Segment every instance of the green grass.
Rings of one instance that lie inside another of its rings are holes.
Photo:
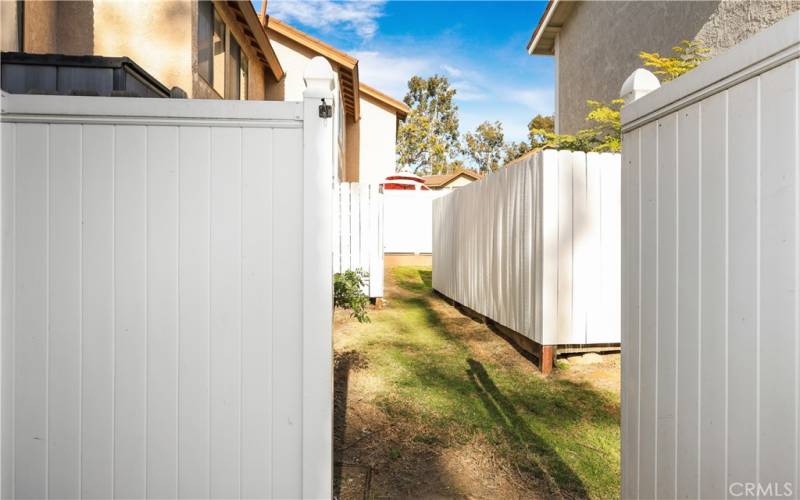
[[[394,278],[399,286],[412,293],[405,297],[391,297],[387,308],[372,315],[372,324],[356,326],[358,333],[347,340],[369,360],[369,370],[381,379],[384,389],[376,398],[377,404],[391,416],[425,422],[427,427],[448,429],[448,435],[465,442],[480,434],[504,457],[524,474],[530,474],[549,488],[549,494],[571,497],[611,498],[619,496],[619,401],[615,395],[593,389],[590,385],[545,378],[481,358],[470,349],[458,332],[449,331],[429,304],[437,298],[432,297],[430,268],[394,268]],[[440,437],[433,435],[419,435],[414,440],[446,446]]]

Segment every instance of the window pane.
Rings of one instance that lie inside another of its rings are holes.
[[[241,67],[240,63],[241,57],[240,47],[235,38],[231,34],[230,39],[229,80],[228,94],[224,97],[228,99],[239,99],[240,95],[241,75],[240,76]]]
[[[213,85],[213,71],[212,44],[214,16],[214,8],[210,1],[201,1],[198,5],[198,25],[197,29],[198,47],[198,73],[207,81]]]
[[[211,82],[214,88],[221,96],[225,96],[225,25],[215,10],[214,15],[213,48],[213,62],[212,66],[213,74],[213,81]]]
[[[248,60],[245,53],[242,51],[240,51],[241,69],[240,98],[245,100],[248,99],[248,86],[249,82],[248,77],[249,68],[248,64]]]

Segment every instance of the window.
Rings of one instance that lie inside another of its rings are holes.
[[[248,65],[246,56],[230,29],[226,25],[210,1],[201,1],[198,5],[198,25],[197,29],[198,45],[198,72],[201,77],[206,80],[217,93],[227,99],[247,99]]]

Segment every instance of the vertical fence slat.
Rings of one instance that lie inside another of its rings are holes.
[[[652,123],[642,128],[640,180],[642,186],[641,205],[641,295],[642,299],[641,318],[641,369],[640,430],[639,434],[640,446],[639,496],[645,498],[656,498],[656,472],[657,428],[656,424],[657,386],[658,338],[657,321],[657,292],[658,288],[657,263],[658,207],[657,192],[657,123]]]
[[[677,423],[676,430],[677,482],[676,497],[681,498],[696,498],[698,494],[698,455],[697,450],[699,417],[699,298],[700,242],[699,215],[700,183],[699,104],[683,110],[678,116],[678,240],[680,244],[680,252],[678,256],[678,302],[677,306],[678,326],[677,375]]]
[[[727,234],[726,222],[727,198],[726,194],[727,176],[726,134],[727,130],[727,94],[717,94],[701,104],[701,187],[701,283],[701,349],[703,360],[701,364],[700,485],[700,498],[719,498],[726,495],[725,478],[727,464],[725,444],[727,433],[726,407],[727,345],[727,299],[726,286]]]
[[[737,433],[728,435],[727,447],[730,458],[727,473],[727,481],[757,482],[757,364],[753,362],[757,347],[757,294],[758,264],[757,260],[758,237],[757,217],[758,195],[757,186],[758,136],[751,131],[752,122],[758,115],[758,81],[753,79],[731,89],[729,99],[728,140],[728,195],[731,202],[728,206],[728,218],[736,222],[728,227],[729,250],[728,267],[740,271],[728,274],[728,342],[729,366],[736,367],[728,372],[728,408],[727,417],[730,427],[739,429]]]
[[[55,498],[80,498],[80,388],[81,368],[80,363],[81,341],[81,237],[82,231],[81,208],[82,130],[80,125],[53,125],[50,130],[49,251],[50,284],[49,297],[50,350],[48,418],[49,494]]]
[[[113,315],[114,293],[114,168],[114,128],[100,125],[88,125],[84,127],[83,146],[84,156],[83,160],[82,211],[83,224],[82,273],[82,313],[81,456],[81,495],[87,498],[108,498],[113,496],[113,483],[114,445],[113,441],[114,417],[114,345],[113,341],[114,319]]]
[[[147,461],[148,465],[147,484],[147,496],[159,498],[175,498],[177,494],[178,451],[177,447],[178,425],[177,391],[178,387],[178,259],[178,170],[179,140],[177,127],[149,127],[147,136],[148,178],[147,222],[148,226],[147,251],[148,262],[147,287],[148,298],[147,319],[148,338],[147,353]]]
[[[118,126],[115,139],[114,236],[114,334],[115,386],[114,421],[115,429],[114,496],[126,498],[139,498],[146,495],[147,393],[147,342],[148,334],[146,318],[147,308],[147,246],[148,238],[147,217],[147,176],[146,153],[148,147],[145,126]]]
[[[178,496],[185,499],[209,497],[210,443],[210,272],[210,223],[211,137],[210,128],[186,127],[181,130],[179,138],[179,269],[178,273],[179,291],[179,422],[180,426]]]
[[[797,186],[798,166],[798,143],[800,136],[797,121],[797,109],[792,109],[791,103],[797,103],[796,59],[790,62],[761,75],[760,116],[758,121],[760,144],[760,227],[759,340],[758,354],[759,382],[759,482],[766,484],[782,484],[794,478],[796,469],[796,449],[788,443],[795,443],[797,438],[797,417],[796,390],[797,379],[796,348],[798,327],[796,273],[798,247],[796,229]]]
[[[15,245],[14,249],[16,278],[14,292],[14,350],[15,360],[14,389],[15,431],[14,442],[15,464],[15,498],[42,498],[47,496],[47,426],[48,294],[48,265],[47,250],[48,228],[48,126],[39,124],[21,124],[17,126],[16,145],[17,168],[15,172]]]

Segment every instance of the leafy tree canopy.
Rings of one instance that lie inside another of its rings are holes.
[[[464,151],[477,167],[479,171],[484,173],[493,171],[502,166],[502,162],[504,154],[504,137],[502,123],[498,121],[491,123],[486,121],[478,125],[474,133],[470,132],[465,134],[464,147]]]
[[[405,122],[401,124],[398,130],[398,168],[408,168],[417,174],[432,174],[446,172],[451,169],[451,163],[459,156],[458,107],[452,102],[456,92],[445,76],[435,75],[426,79],[418,76],[412,77],[408,83],[408,92],[403,101],[412,109]]]

